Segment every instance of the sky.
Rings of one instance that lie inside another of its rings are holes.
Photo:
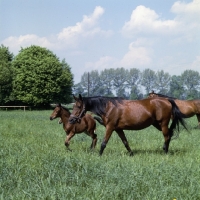
[[[105,69],[125,67],[125,69],[136,68],[142,71],[148,68],[156,72],[162,70],[172,75],[180,75],[186,70],[194,70],[200,72],[200,0],[179,0],[181,1],[168,0],[88,0],[0,0],[0,43],[9,48],[9,51],[16,55],[18,54],[20,49],[28,47],[32,45],[38,45],[46,48],[52,51],[60,60],[64,59],[70,65],[74,78],[74,83],[79,83],[83,74],[97,69],[100,72]]]

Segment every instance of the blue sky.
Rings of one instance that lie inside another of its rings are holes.
[[[123,67],[127,69],[136,68],[142,70],[149,68],[155,71],[163,70],[173,75],[180,75],[184,70],[191,69],[200,72],[200,0],[184,0],[177,1],[169,0],[165,1],[157,0],[142,0],[138,1],[134,0],[119,1],[113,0],[45,0],[0,0],[0,43],[8,47],[10,51],[17,55],[21,47],[27,47],[31,45],[39,45],[53,51],[61,60],[65,58],[66,61],[71,67],[75,83],[80,82],[81,75],[92,70],[97,70],[101,71],[107,68],[116,68]]]

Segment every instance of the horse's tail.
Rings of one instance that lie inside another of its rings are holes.
[[[184,119],[185,117],[186,116],[182,113],[181,112],[173,99],[169,99],[167,100],[171,103],[172,107],[172,123],[170,127],[170,131],[172,135],[171,136],[173,135],[173,130],[176,129],[176,126],[179,133],[179,121],[183,127],[188,131],[187,126],[186,128],[186,123]]]
[[[102,119],[100,117],[94,116],[93,118],[99,122],[100,124],[105,126]]]

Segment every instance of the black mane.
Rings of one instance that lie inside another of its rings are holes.
[[[172,97],[158,93],[153,93],[159,96],[157,97],[162,97],[172,99],[178,99],[173,97]]]
[[[94,113],[95,114],[100,116],[105,114],[105,109],[108,102],[110,102],[114,104],[116,107],[117,105],[117,103],[122,103],[123,98],[119,97],[106,97],[100,96],[97,96],[93,97],[83,97],[83,102],[85,106],[86,111],[90,111]]]

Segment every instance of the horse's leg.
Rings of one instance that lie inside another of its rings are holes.
[[[95,133],[95,129],[92,129],[88,131],[85,131],[85,135],[86,134],[92,138],[92,143],[90,147],[92,149],[94,149],[96,145],[97,141],[97,135]]]
[[[118,135],[121,139],[126,148],[132,157],[133,153],[130,147],[126,137],[123,130],[119,129],[121,130],[114,130],[116,131]]]
[[[162,131],[164,138],[165,141],[163,147],[163,151],[164,149],[165,153],[168,153],[169,144],[170,142],[172,133],[170,133],[170,129],[169,131],[168,126],[161,126]]]
[[[198,122],[198,128],[200,128],[200,114],[196,114],[196,115]]]
[[[102,142],[99,154],[102,155],[104,150],[105,149],[109,139],[113,131],[114,130],[109,127],[106,127],[106,133],[104,137],[103,142]]]
[[[168,151],[169,145],[171,138],[171,137],[173,134],[173,132],[170,133],[170,131],[167,126],[168,125],[163,126],[156,122],[153,124],[152,125],[160,131],[162,131],[165,141],[163,146],[163,150],[167,153]]]
[[[69,148],[70,140],[75,134],[74,132],[70,132],[66,137],[65,144],[66,148],[71,151]]]

